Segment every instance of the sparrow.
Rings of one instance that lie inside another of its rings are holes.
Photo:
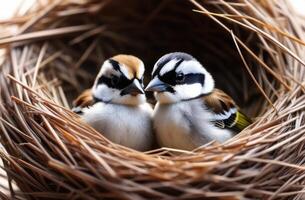
[[[113,142],[140,151],[151,150],[153,142],[152,123],[151,119],[153,110],[151,106],[146,101],[143,82],[144,74],[144,63],[138,58],[131,55],[117,55],[106,60],[103,64],[99,72],[91,89],[86,90],[73,102],[74,106],[73,111],[80,115],[82,119]]]
[[[249,125],[251,121],[246,115],[241,112],[231,97],[222,91],[214,87],[214,80],[210,73],[202,66],[200,62],[190,55],[182,52],[173,52],[165,55],[159,59],[153,67],[152,78],[145,90],[148,91],[153,91],[157,102],[153,112],[153,125],[156,133],[157,141],[160,146],[186,150],[192,150],[208,142],[213,141],[223,142],[229,139]]]

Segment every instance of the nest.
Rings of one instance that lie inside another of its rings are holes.
[[[31,7],[26,14],[7,21],[1,21],[2,26],[15,27],[17,31],[14,35],[8,34],[0,39],[0,44],[5,50],[0,68],[0,116],[1,142],[5,149],[0,153],[10,185],[9,189],[12,198],[39,199],[225,199],[301,199],[305,190],[305,129],[304,120],[305,98],[303,82],[305,77],[304,63],[301,59],[305,54],[304,41],[304,19],[298,18],[285,0],[271,1],[256,1],[252,0],[224,1],[220,0],[202,1],[107,0],[55,1],[50,0],[44,4],[40,2]],[[164,54],[173,51],[185,51],[199,59],[215,77],[217,86],[231,95],[248,115],[252,116],[255,122],[235,137],[223,144],[212,142],[191,152],[164,148],[143,153],[112,143],[80,120],[69,108],[71,100],[84,89],[90,87],[101,64],[105,59],[118,53],[135,54],[145,61],[146,69],[146,84],[155,61]],[[14,182],[19,189],[11,187]]]

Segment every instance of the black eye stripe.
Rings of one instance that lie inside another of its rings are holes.
[[[132,83],[132,80],[130,80],[125,77],[121,77],[119,83],[115,86],[118,86],[115,88],[122,89],[126,87]]]
[[[205,79],[205,75],[203,74],[187,74],[186,76],[185,74],[184,83],[181,84],[190,84],[201,83],[199,84],[204,85]]]
[[[186,84],[191,84],[199,83],[204,86],[205,76],[204,74],[192,74],[194,73],[186,74],[185,73],[184,78],[183,82],[181,82],[177,83],[176,77],[176,73],[173,71],[171,71],[159,77],[160,80],[173,86],[177,85]]]
[[[118,77],[119,79],[117,83],[117,84],[114,85],[111,80],[111,77],[102,76],[98,79],[97,84],[97,85],[100,84],[104,84],[108,86],[110,88],[122,89],[126,87],[132,83],[132,80],[130,80],[123,76]]]
[[[159,76],[159,79],[164,82],[169,84],[170,85],[174,86],[175,84],[176,86],[176,73],[174,71],[170,71],[161,76]]]
[[[119,72],[123,75],[119,76],[112,75],[116,78],[119,79],[114,81],[113,82],[112,77],[108,77],[103,75],[98,79],[97,84],[104,84],[108,86],[110,88],[122,89],[126,87],[133,82],[131,81],[133,80],[129,80],[124,74],[121,70],[120,65],[121,64],[117,61],[112,59],[108,59],[109,62],[112,66],[114,70]]]

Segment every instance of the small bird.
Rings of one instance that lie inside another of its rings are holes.
[[[140,151],[151,150],[153,142],[152,123],[151,119],[153,110],[149,104],[146,101],[143,82],[144,74],[144,63],[138,58],[131,55],[117,55],[104,62],[95,80],[93,87],[84,91],[73,103],[75,108],[71,109],[78,114],[89,124],[98,131],[102,133],[105,137],[114,142]]]
[[[219,142],[223,142],[234,136],[234,134],[242,130],[252,122],[247,116],[240,112],[232,98],[220,90],[214,88],[214,80],[211,75],[195,58],[188,54],[180,52],[173,52],[165,55],[158,60],[154,66],[152,74],[152,79],[145,89],[147,91],[153,91],[156,99],[157,103],[154,109],[153,118],[153,125],[155,129],[157,140],[160,146],[188,150],[192,150],[208,142],[215,140]]]

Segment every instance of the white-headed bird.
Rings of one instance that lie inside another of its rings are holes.
[[[114,142],[140,151],[151,150],[153,142],[152,125],[151,119],[152,115],[152,108],[146,101],[143,85],[144,69],[144,64],[139,58],[129,55],[117,55],[105,61],[102,66],[99,73],[96,78],[92,88],[84,91],[74,102],[74,106],[73,111],[77,113],[89,124],[98,131],[102,133],[105,137]]]
[[[153,69],[152,75],[152,79],[146,88],[146,91],[153,91],[156,99],[157,103],[154,109],[153,118],[153,123],[156,133],[157,140],[160,146],[187,150],[191,150],[213,140],[220,142],[224,142],[230,138],[236,133],[242,130],[251,123],[251,120],[238,109],[232,98],[220,90],[214,88],[214,80],[211,75],[195,58],[188,54],[179,52],[167,54],[160,58],[156,63]]]

